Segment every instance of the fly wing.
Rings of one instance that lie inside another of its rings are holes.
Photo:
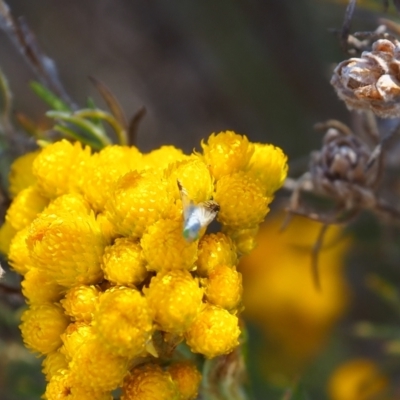
[[[191,213],[194,206],[193,202],[190,199],[186,189],[183,187],[182,183],[178,180],[177,179],[177,184],[179,189],[183,208],[183,212],[184,220],[186,221],[189,217]]]
[[[187,191],[179,180],[177,180],[177,184],[180,192],[183,208],[184,224],[186,230],[189,224],[194,221],[200,224],[201,227],[204,227],[210,224],[211,222],[216,216],[220,208],[217,202],[211,200],[200,203],[196,205],[194,203],[190,198]]]
[[[207,201],[200,203],[196,206],[198,209],[200,222],[202,227],[209,225],[216,216],[220,209],[220,207],[218,203],[212,200],[208,201]]]

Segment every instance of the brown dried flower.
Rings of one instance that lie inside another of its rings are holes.
[[[369,165],[372,153],[370,149],[359,139],[354,134],[345,134],[335,128],[329,128],[324,137],[322,150],[312,153],[310,168],[311,178],[315,190],[346,202],[355,202],[360,201],[360,197],[365,197],[365,190],[372,189],[378,179],[379,173],[379,163],[374,163]]]
[[[378,116],[382,118],[391,118],[400,117],[400,43],[396,40],[381,39],[374,42],[371,51],[364,51],[360,58],[351,58],[338,64],[331,79],[331,83],[336,90],[338,95],[346,104],[349,109],[364,110],[371,110]]]

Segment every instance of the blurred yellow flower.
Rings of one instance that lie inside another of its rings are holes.
[[[61,370],[68,369],[68,363],[66,358],[64,354],[57,350],[46,355],[42,363],[42,371],[44,374],[47,381],[48,381]]]
[[[282,233],[280,230],[284,215],[277,215],[269,219],[261,228],[257,238],[258,246],[250,255],[242,258],[239,268],[243,275],[245,316],[260,327],[267,337],[267,370],[271,371],[270,378],[278,380],[279,373],[290,375],[299,371],[320,349],[333,326],[344,313],[348,303],[348,289],[343,273],[345,255],[350,243],[349,239],[344,237],[340,228],[332,225],[324,240],[324,245],[319,255],[319,266],[322,290],[318,290],[314,284],[311,271],[311,253],[321,225],[302,217],[296,217]]]
[[[331,376],[328,383],[328,391],[330,400],[374,400],[378,399],[385,400],[389,399],[387,393],[388,383],[388,379],[380,370],[378,366],[372,360],[366,359],[352,359],[338,366]]]
[[[9,191],[12,198],[14,198],[19,192],[28,187],[34,184],[36,180],[32,172],[32,166],[33,162],[37,156],[40,152],[40,150],[27,153],[22,156],[18,157],[12,164],[10,168],[9,179]]]
[[[18,193],[11,204],[7,211],[6,219],[16,231],[21,230],[29,225],[45,208],[49,203],[48,199],[41,195],[37,187],[33,186],[29,186]]]
[[[5,221],[1,227],[0,228],[0,251],[4,254],[8,254],[12,240],[16,234],[17,232],[11,225],[8,221]]]

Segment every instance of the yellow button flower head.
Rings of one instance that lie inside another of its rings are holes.
[[[241,274],[237,272],[235,268],[223,265],[215,267],[210,273],[205,289],[205,294],[208,302],[212,304],[228,310],[232,310],[237,307],[241,300],[243,291]]]
[[[224,309],[214,306],[208,305],[198,314],[193,323],[185,334],[186,341],[193,353],[200,353],[209,358],[213,358],[217,356],[230,353],[239,343],[238,338],[240,334],[240,330],[238,324],[238,318]]]
[[[180,400],[193,400],[197,398],[198,391],[202,376],[196,367],[191,361],[187,361],[173,363],[169,366],[168,370],[173,380],[177,384],[180,394]]]
[[[66,369],[58,371],[60,372],[52,377],[46,388],[45,397],[46,400],[112,400],[113,398],[110,392],[96,391],[87,386],[83,386],[75,381],[69,370]]]
[[[36,305],[32,305],[29,309],[25,310],[21,317],[22,322],[20,326],[22,336],[25,346],[35,352],[38,352],[42,354],[47,354],[54,351],[62,344],[61,339],[61,335],[68,325],[69,321],[62,309],[59,305],[46,303],[48,304]]]
[[[6,255],[8,254],[11,242],[17,231],[14,229],[8,221],[5,221],[3,225],[1,226],[0,231],[0,252]]]
[[[208,167],[200,157],[196,155],[192,155],[185,160],[176,162],[170,165],[165,174],[169,184],[169,190],[175,195],[175,199],[180,199],[180,193],[178,189],[177,181],[179,180],[187,192],[191,200],[195,203],[199,203],[210,199],[214,190],[213,181]]]
[[[176,269],[192,269],[197,258],[197,241],[191,242],[186,241],[182,233],[182,221],[160,219],[148,228],[141,241],[141,245],[143,250],[143,254],[148,264],[147,267],[149,270],[160,271],[166,271]]]
[[[271,196],[282,186],[287,174],[288,168],[287,161],[287,157],[281,149],[270,144],[255,143],[254,146],[255,150],[246,169],[249,174],[260,181],[267,196]]]
[[[72,320],[90,322],[97,307],[100,293],[99,289],[95,286],[80,285],[72,288],[68,290],[64,298],[61,302],[66,314],[71,317]]]
[[[61,337],[63,345],[59,350],[66,358],[68,362],[79,352],[81,346],[85,343],[95,335],[92,326],[86,323],[82,322],[76,322],[68,325]]]
[[[262,222],[269,210],[268,205],[273,198],[264,196],[263,190],[254,178],[243,172],[233,174],[223,176],[217,183],[214,199],[220,206],[220,210],[217,218],[221,223],[230,227],[230,228],[243,229],[251,227]]]
[[[104,213],[100,213],[96,215],[96,220],[100,228],[100,230],[105,240],[108,245],[113,243],[115,239],[121,236],[117,231],[117,229],[114,224],[110,221]]]
[[[86,387],[90,387],[97,391],[110,391],[120,386],[128,370],[128,358],[115,355],[106,348],[99,338],[92,336],[87,339],[80,347],[73,357],[69,365],[74,382]]]
[[[63,213],[59,215],[53,214],[40,216],[32,223],[27,241],[28,247],[35,266],[47,272],[54,281],[63,286],[69,287],[81,284],[91,284],[96,283],[104,276],[100,266],[105,243],[104,239],[93,215]]]
[[[42,213],[49,214],[58,214],[61,212],[76,213],[85,215],[85,214],[89,215],[91,213],[91,209],[88,203],[83,196],[77,193],[67,193],[69,194],[62,195],[51,201],[47,208]]]
[[[174,270],[164,274],[161,273],[152,278],[149,288],[144,290],[152,314],[155,321],[163,331],[174,333],[182,333],[187,329],[199,312],[202,304],[203,290],[199,287],[198,283],[187,270]]]
[[[144,351],[146,343],[150,340],[153,332],[153,325],[147,301],[138,290],[121,287],[115,287],[108,290],[101,296],[98,309],[94,316],[93,323],[94,328],[106,347],[116,354],[132,358],[138,355]]]
[[[122,389],[123,392],[120,400],[180,400],[178,388],[172,379],[169,373],[162,370],[160,366],[156,364],[148,364],[134,369],[125,379]]]
[[[42,371],[45,375],[46,381],[51,381],[49,380],[61,370],[67,369],[68,365],[67,359],[64,354],[57,350],[46,355],[42,363]]]
[[[113,191],[118,179],[130,171],[136,169],[141,166],[142,155],[136,147],[119,146],[115,145],[106,147],[91,157],[88,169],[85,171],[86,177],[82,190],[86,198],[96,211],[102,211],[108,198]]]
[[[182,150],[177,148],[173,146],[161,146],[161,147],[143,155],[142,163],[145,169],[154,168],[158,170],[162,170],[168,167],[169,164],[186,159],[188,156],[184,154]]]
[[[23,280],[21,283],[22,288],[22,292],[27,301],[28,304],[42,304],[47,302],[51,303],[56,302],[61,298],[65,290],[65,289],[49,278],[49,277],[45,271],[35,268],[31,268],[25,275]]]
[[[20,230],[28,226],[37,216],[41,212],[42,212],[49,202],[47,198],[43,197],[35,186],[31,186],[25,189],[24,189],[15,197],[7,211],[6,219],[15,230]]]
[[[35,184],[36,180],[32,172],[32,165],[34,160],[40,152],[40,150],[27,153],[17,158],[12,164],[10,168],[9,179],[9,189],[10,195],[13,199],[19,192],[28,187]]]
[[[86,147],[82,150],[82,145],[78,142],[72,144],[66,140],[61,140],[44,148],[41,152],[35,159],[32,167],[32,171],[37,180],[37,184],[42,194],[50,199],[72,191],[79,191],[79,188],[83,186],[85,181],[85,176],[84,172],[89,161],[90,157],[90,148]]]
[[[141,236],[149,224],[153,223],[159,219],[168,206],[170,201],[170,196],[167,190],[167,184],[165,180],[151,173],[145,174],[133,171],[128,173],[119,180],[105,207],[107,218],[113,223],[120,234],[137,238]]]
[[[237,263],[237,259],[236,246],[230,237],[221,232],[208,234],[200,240],[198,250],[198,259],[196,263],[197,267],[196,272],[201,276],[206,278],[212,269],[219,265],[235,266]]]
[[[205,162],[209,167],[213,176],[217,180],[226,175],[234,173],[239,171],[246,167],[253,153],[254,149],[253,144],[249,142],[246,136],[239,135],[231,131],[228,131],[217,134],[212,134],[208,139],[207,144],[203,142],[201,144],[203,151]]]
[[[11,242],[9,248],[8,255],[8,259],[9,263],[13,270],[22,275],[23,275],[31,268],[32,262],[27,245],[26,240],[29,234],[29,226],[16,233]]]
[[[246,255],[256,248],[257,244],[257,236],[259,229],[259,225],[255,225],[249,228],[241,229],[233,229],[227,226],[223,227],[223,232],[232,238],[236,246],[237,251],[239,255]]]
[[[139,243],[127,238],[117,238],[114,244],[105,248],[102,267],[106,279],[115,285],[132,286],[136,286],[143,282],[147,275],[146,262],[142,254],[142,250]]]

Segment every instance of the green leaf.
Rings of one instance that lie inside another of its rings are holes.
[[[95,86],[106,103],[111,112],[112,115],[121,127],[126,131],[128,128],[128,124],[124,113],[117,99],[106,85],[100,81],[93,77],[89,77],[89,78]]]
[[[81,143],[89,145],[92,149],[99,150],[101,150],[104,146],[104,144],[97,141],[93,138],[87,138],[78,133],[72,129],[68,127],[60,125],[56,125],[53,129],[58,132],[62,134],[66,137],[75,140],[80,141]]]
[[[54,129],[66,135],[82,142],[90,145],[96,149],[100,149],[112,143],[110,140],[101,128],[93,122],[78,115],[59,111],[50,111],[46,113],[48,117],[60,120],[62,123],[55,125]]]
[[[107,122],[111,127],[114,131],[117,137],[118,141],[120,145],[128,145],[127,133],[123,126],[119,123],[115,117],[109,113],[99,109],[83,109],[75,112],[73,115],[80,118],[93,119],[98,119]]]
[[[88,118],[88,119],[99,127],[104,133],[105,136],[106,134],[106,132],[102,119],[97,117],[90,117],[92,118]],[[87,102],[87,109],[91,110],[95,112],[98,109],[94,101],[95,100],[90,97],[88,97]]]
[[[38,82],[34,81],[30,83],[31,90],[32,89],[38,97],[42,99],[45,103],[49,105],[52,110],[61,111],[71,111],[70,107],[65,103],[58,97],[48,89],[44,86]]]

